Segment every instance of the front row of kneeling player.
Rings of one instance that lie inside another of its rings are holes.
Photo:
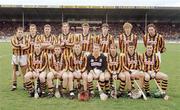
[[[159,61],[158,57],[153,51],[153,46],[150,44],[148,45],[145,54],[141,55],[136,51],[133,42],[130,42],[128,46],[128,52],[124,54],[125,53],[118,54],[116,46],[112,44],[110,47],[110,51],[108,55],[105,56],[100,50],[99,44],[94,44],[92,53],[88,55],[82,52],[81,44],[75,44],[73,48],[73,52],[71,54],[68,58],[62,51],[60,46],[56,45],[54,47],[54,52],[51,56],[50,60],[48,62],[48,55],[41,50],[41,44],[37,42],[34,46],[34,52],[29,55],[28,64],[28,71],[25,75],[25,84],[30,96],[34,96],[36,90],[34,85],[34,81],[38,80],[38,84],[40,89],[41,97],[46,96],[46,86],[48,89],[48,96],[53,97],[55,93],[54,84],[53,80],[56,79],[61,81],[60,87],[58,89],[63,97],[68,92],[71,99],[75,97],[74,89],[76,88],[80,91],[80,86],[82,91],[88,91],[90,96],[94,96],[93,85],[93,80],[97,80],[97,84],[106,95],[110,96],[111,92],[114,88],[113,81],[120,80],[119,89],[117,95],[122,97],[125,93],[125,86],[127,86],[128,91],[128,95],[131,95],[131,92],[134,88],[134,80],[139,80],[139,88],[145,91],[146,95],[150,95],[149,90],[149,81],[152,79],[156,79],[156,80],[163,91],[166,93],[168,83],[168,79],[167,75],[159,71]]]

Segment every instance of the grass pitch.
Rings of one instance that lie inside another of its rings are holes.
[[[168,94],[170,98],[167,102],[162,99],[149,98],[146,102],[140,99],[136,100],[125,98],[121,98],[116,100],[112,99],[108,99],[107,101],[101,101],[98,97],[90,100],[91,101],[85,102],[81,102],[75,99],[76,100],[62,99],[64,98],[59,99],[53,98],[49,99],[47,98],[39,99],[29,98],[27,92],[22,89],[22,78],[18,78],[18,87],[17,91],[13,91],[13,92],[10,91],[11,77],[12,72],[11,63],[11,47],[9,43],[0,43],[0,110],[121,110],[175,110],[179,110],[180,108],[180,53],[180,45],[178,44],[167,44],[167,49],[166,53],[162,55],[162,58],[161,71],[169,75],[169,79]],[[142,44],[138,44],[138,50],[143,53],[144,49],[144,48]],[[153,80],[152,82],[151,80],[151,90],[155,89]]]

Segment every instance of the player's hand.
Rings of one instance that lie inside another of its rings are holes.
[[[150,71],[149,73],[152,78],[155,78],[156,73],[154,71]]]
[[[113,76],[112,76],[114,80],[117,80],[117,74],[113,74]]]

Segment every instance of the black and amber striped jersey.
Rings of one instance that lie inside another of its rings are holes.
[[[33,53],[34,49],[34,45],[36,42],[40,42],[40,35],[37,34],[33,36],[30,34],[29,33],[26,37],[27,40],[30,46],[29,47],[29,53]]]
[[[137,45],[137,36],[136,35],[132,33],[128,36],[124,33],[122,33],[119,37],[119,46],[120,50],[122,53],[126,53],[127,51],[127,49],[129,42],[133,42],[135,46],[136,49]]]
[[[87,62],[87,58],[82,51],[79,55],[77,55],[74,53],[71,54],[69,60],[69,70],[72,72],[76,71],[80,71],[82,73],[86,71]]]
[[[110,54],[108,54],[107,61],[107,69],[110,74],[113,74],[113,72],[119,73],[121,71],[122,65],[121,58],[119,54],[117,52],[115,56],[113,56]]]
[[[61,33],[58,37],[57,43],[60,44],[61,47],[64,53],[68,58],[72,52],[72,48],[74,45],[75,35],[71,33],[69,33],[66,35],[62,33],[62,35]]]
[[[82,51],[87,52],[92,52],[93,41],[93,37],[92,34],[88,33],[87,35],[79,34],[79,42],[81,42],[82,47]]]
[[[28,41],[27,41],[25,36],[24,36],[21,38],[20,39],[14,35],[13,37],[12,35],[11,42],[12,47],[13,55],[24,55],[28,53],[29,44]],[[26,45],[25,46],[24,48],[21,48],[20,44]]]
[[[160,68],[160,66],[159,57],[154,53],[149,56],[148,56],[146,52],[145,52],[142,57],[142,59],[144,66],[143,65],[144,69],[142,69],[146,72],[150,71],[159,72]]]
[[[145,47],[146,47],[148,43],[151,43],[153,45],[153,49],[156,54],[159,50],[162,54],[164,52],[166,48],[165,47],[165,41],[163,37],[163,36],[158,33],[157,32],[155,36],[150,36],[149,33],[145,35],[144,35],[143,39]]]
[[[143,65],[144,67],[142,60],[142,54],[141,56],[138,52],[134,52],[134,53],[135,54],[131,55],[127,52],[125,55],[125,66],[130,70],[139,70],[143,71]]]
[[[58,55],[57,55],[54,53],[49,61],[48,65],[49,64],[50,71],[54,71],[58,72],[63,70],[67,71],[68,69],[68,62],[66,56],[62,53]]]
[[[101,50],[103,53],[108,53],[109,51],[110,45],[114,43],[114,39],[112,35],[110,34],[105,35],[107,36],[103,36],[103,34],[100,34],[97,39],[98,44],[100,44]]]
[[[48,36],[47,36],[44,34],[43,34],[39,37],[41,37],[40,40],[42,44],[45,43],[49,44],[50,45],[54,45],[57,41],[57,39],[55,35],[51,34]],[[44,50],[46,53],[52,53],[53,51],[53,49],[51,48],[45,47]]]
[[[48,64],[48,57],[46,53],[42,51],[38,54],[37,54],[34,52],[29,55],[28,60],[28,70],[31,71],[36,71],[37,69],[41,72],[43,72],[46,68]]]

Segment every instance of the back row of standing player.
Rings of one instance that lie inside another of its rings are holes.
[[[106,93],[109,94],[110,88],[112,85],[112,78],[116,79],[120,79],[120,92],[121,96],[124,92],[125,85],[129,86],[128,87],[129,91],[133,88],[133,81],[135,78],[141,80],[141,86],[143,89],[143,83],[145,86],[144,88],[147,94],[149,94],[149,79],[156,78],[159,84],[162,82],[161,87],[165,92],[167,88],[168,80],[167,76],[163,73],[159,72],[159,68],[161,60],[160,53],[163,53],[165,50],[165,43],[163,37],[157,33],[156,28],[154,24],[148,24],[148,33],[142,37],[146,48],[146,52],[142,55],[136,52],[137,42],[137,37],[132,31],[133,25],[127,22],[122,26],[124,31],[119,37],[119,47],[121,54],[119,55],[117,51],[117,47],[115,44],[114,38],[109,32],[109,24],[102,24],[102,33],[99,35],[90,34],[89,29],[89,24],[87,23],[82,24],[83,33],[76,35],[72,34],[69,29],[70,28],[69,24],[66,22],[62,24],[62,33],[57,37],[51,33],[51,26],[47,24],[44,27],[44,32],[41,36],[37,34],[37,29],[35,24],[31,24],[29,28],[29,34],[24,37],[24,31],[22,27],[17,28],[16,34],[12,37],[11,41],[13,50],[12,62],[13,66],[12,85],[12,91],[16,90],[17,86],[17,77],[19,69],[18,66],[20,66],[23,75],[24,87],[27,89],[31,96],[33,96],[34,92],[33,82],[32,79],[39,78],[40,82],[40,87],[42,92],[42,96],[46,96],[45,95],[46,84],[48,87],[49,95],[51,98],[54,94],[53,87],[53,79],[56,78],[63,79],[62,84],[62,93],[68,89],[70,96],[74,97],[73,88],[73,80],[77,79],[79,83],[82,78],[84,90],[89,90],[92,96],[94,94],[92,82],[94,78],[99,80],[100,87],[105,89]]]

